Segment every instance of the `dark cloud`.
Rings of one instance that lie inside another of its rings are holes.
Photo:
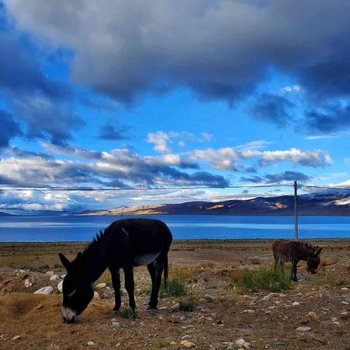
[[[12,115],[4,111],[0,110],[0,121],[1,125],[0,138],[0,148],[8,146],[11,139],[22,134],[21,131],[20,127],[16,121],[14,119]]]
[[[257,184],[267,184],[298,181],[303,182],[305,183],[310,181],[312,179],[308,176],[300,172],[292,171],[285,171],[285,172],[274,174],[268,174],[262,177],[260,176],[245,177],[241,177],[240,181],[245,182],[247,182]]]
[[[71,110],[70,106],[63,102],[58,103],[44,96],[27,96],[20,99],[16,99],[13,103],[13,109],[18,117],[25,121],[26,125],[26,136],[30,138],[39,138],[47,140],[57,145],[65,145],[72,137],[72,132],[77,130],[86,124],[80,117]]]
[[[12,119],[24,122],[23,134],[30,138],[37,138],[46,139],[56,144],[65,144],[72,136],[72,132],[83,125],[82,119],[72,111],[73,98],[73,94],[69,87],[64,83],[56,81],[50,78],[42,72],[39,59],[36,57],[39,55],[38,50],[33,45],[29,45],[23,38],[16,34],[13,28],[6,26],[6,28],[0,29],[0,45],[1,49],[0,62],[0,100],[5,100],[9,110],[12,112]]]
[[[59,45],[72,48],[75,52],[73,67],[73,77],[78,82],[130,103],[138,94],[151,90],[155,92],[181,86],[189,87],[202,97],[212,99],[224,99],[232,103],[251,91],[266,77],[266,71],[272,67],[286,74],[295,76],[305,88],[319,99],[326,99],[332,96],[349,96],[350,90],[349,74],[350,68],[350,51],[348,47],[350,2],[342,0],[297,1],[293,0],[271,1],[248,0],[236,1],[183,1],[175,8],[172,1],[132,4],[126,0],[98,3],[97,7],[84,0],[73,2],[67,0],[57,1],[46,1],[40,5],[40,12],[36,2],[19,0],[6,2],[9,10],[16,19],[19,26]],[[94,32],[91,36],[91,23],[99,23]]]
[[[305,174],[304,174],[300,172],[292,171],[284,171],[286,172],[270,175],[266,175],[265,177],[267,181],[267,183],[278,183],[286,181],[291,181],[289,182],[296,181],[305,182],[309,182],[311,178]]]
[[[310,132],[329,133],[346,130],[350,128],[350,105],[346,105],[336,104],[338,105],[329,106],[321,110],[312,110],[306,113],[306,123],[308,128]]]
[[[129,128],[125,127],[121,127],[117,128],[114,126],[109,124],[105,124],[107,125],[102,126],[100,130],[99,138],[107,140],[122,140],[127,139],[126,133],[128,132]]]
[[[42,95],[54,100],[64,100],[71,97],[71,93],[68,87],[64,84],[50,79],[42,73],[39,63],[34,53],[30,51],[21,43],[21,39],[12,32],[0,32],[0,45],[1,49],[0,62],[0,87],[4,90],[12,95]]]
[[[258,176],[252,176],[248,177],[241,177],[240,180],[241,182],[256,183],[256,184],[264,182],[264,179],[262,177]]]
[[[256,118],[263,121],[271,122],[280,127],[284,127],[292,122],[293,118],[291,114],[294,104],[284,97],[275,94],[267,93],[262,93],[257,99],[253,106],[249,110],[252,115]]]

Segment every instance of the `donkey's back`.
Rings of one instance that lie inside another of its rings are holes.
[[[272,248],[273,250],[273,255],[276,262],[279,261],[289,261],[293,260],[293,259],[296,254],[296,250],[298,242],[297,242],[290,240],[281,239],[273,242]]]

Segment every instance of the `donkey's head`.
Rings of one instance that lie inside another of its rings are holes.
[[[83,268],[83,257],[81,253],[78,253],[76,259],[70,262],[63,254],[59,253],[59,258],[68,272],[63,281],[63,304],[61,310],[64,322],[73,323],[78,321],[80,315],[85,309],[93,298],[94,292],[91,283],[84,277]]]
[[[323,248],[321,247],[316,247],[318,246],[314,247],[313,246],[313,250],[309,258],[306,260],[307,264],[307,270],[313,274],[314,274],[317,272],[319,264],[320,264],[320,254]]]

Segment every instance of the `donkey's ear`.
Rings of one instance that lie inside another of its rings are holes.
[[[316,256],[320,254],[323,249],[323,247],[319,247],[315,253]]]
[[[60,259],[62,263],[68,272],[69,268],[70,270],[71,264],[71,262],[62,254],[60,253],[58,254]]]

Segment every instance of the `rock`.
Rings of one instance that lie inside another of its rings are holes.
[[[52,271],[48,271],[44,274],[47,276],[53,276],[54,274],[54,272]]]
[[[56,281],[60,278],[59,277],[58,275],[53,275],[51,276],[50,277],[50,281]]]
[[[180,343],[180,346],[187,348],[185,349],[190,349],[196,347],[196,343],[195,343],[191,341],[186,340],[182,340]]]
[[[295,301],[295,302],[292,303],[293,306],[299,306],[300,304],[300,303]]]
[[[39,304],[33,309],[38,310],[43,308],[43,305],[41,304]]]
[[[175,341],[171,341],[170,344],[172,346],[177,345],[177,342]]]
[[[94,291],[94,298],[100,299],[100,295],[99,294],[97,291]]]
[[[90,341],[86,344],[89,346],[93,346],[96,344],[92,341]]]
[[[269,293],[269,294],[265,296],[260,300],[263,301],[268,301],[277,294],[275,293]]]
[[[21,338],[21,336],[19,335],[17,335],[13,337],[12,340],[17,340]]]
[[[214,296],[207,294],[203,297],[208,301],[212,301],[211,302],[216,300],[216,298]]]
[[[116,321],[112,321],[112,328],[115,329],[122,327],[121,326],[121,324],[120,323]]]
[[[178,311],[180,307],[180,304],[179,303],[175,303],[171,308],[172,311]]]
[[[61,277],[63,280],[66,276],[66,274],[62,274]]]
[[[222,343],[226,350],[232,350],[236,349],[234,347],[234,343],[232,342],[224,342]]]
[[[247,342],[242,338],[241,338],[237,340],[236,340],[235,344],[240,348],[238,349],[250,349],[250,344]]]
[[[341,300],[341,304],[345,305],[349,305],[349,303],[348,302],[343,300],[342,302]]]
[[[100,289],[105,288],[106,288],[107,284],[105,283],[100,283],[96,285],[96,288]]]
[[[314,312],[312,311],[308,313],[308,317],[312,320],[315,320],[313,321],[319,320],[319,316]]]
[[[28,279],[30,278],[26,278],[24,281],[24,285],[26,289],[27,288],[31,287],[33,283]]]
[[[49,286],[41,288],[34,292],[34,294],[41,294],[48,295],[52,294],[53,290],[53,287]]]
[[[307,332],[311,331],[311,327],[301,326],[303,327],[300,327],[296,328],[296,331],[299,332]]]
[[[57,288],[60,293],[62,293],[63,289],[63,281],[61,281],[57,284]]]

